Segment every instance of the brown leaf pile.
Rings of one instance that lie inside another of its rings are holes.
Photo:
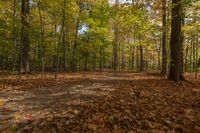
[[[102,73],[81,73],[76,75],[70,74],[61,74],[59,78],[55,80],[53,74],[47,74],[44,79],[39,75],[34,75],[24,76],[20,78],[15,76],[8,76],[0,79],[1,86],[0,101],[0,131],[5,132],[44,133],[89,132],[105,133],[109,132],[118,133],[132,133],[139,132],[144,133],[148,132],[153,133],[200,133],[200,80],[193,79],[192,75],[186,75],[188,82],[182,82],[180,86],[157,75],[132,73],[116,73],[116,74],[105,72]]]

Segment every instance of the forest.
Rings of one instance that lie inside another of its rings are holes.
[[[5,133],[74,133],[72,132],[88,133],[92,132],[97,133],[200,133],[200,39],[200,0],[50,0],[0,0],[0,132]]]

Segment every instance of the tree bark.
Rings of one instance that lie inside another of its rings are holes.
[[[123,42],[122,47],[122,58],[121,56],[122,60],[122,66],[121,67],[123,71],[125,67],[125,47]]]
[[[29,39],[29,0],[22,0],[22,19],[21,36],[21,59],[20,72],[21,74],[25,73],[29,73],[30,72],[29,59],[29,42],[30,44]]]
[[[198,41],[198,37],[196,35],[196,41],[195,39],[196,45],[196,53],[195,58],[196,56],[196,65],[195,74],[195,78],[198,78],[198,71],[199,63],[198,56],[199,46]]]
[[[183,48],[184,42],[184,38],[185,40],[184,36],[184,32],[182,31],[181,30],[181,34],[180,49],[180,61],[179,76],[180,81],[181,80],[185,80],[184,75],[183,77],[184,69],[184,57],[183,59],[184,53],[182,52],[184,52]],[[181,23],[183,27],[185,23],[185,15],[183,13],[183,9],[182,12],[182,20]]]
[[[140,63],[139,59],[140,61],[139,56],[139,46],[137,46],[136,49],[136,60],[137,72],[139,72],[139,68],[140,66],[139,61]]]
[[[144,46],[140,45],[140,72],[143,72],[144,70],[144,58],[143,53],[144,49],[143,51],[143,47]]]
[[[188,57],[189,53],[188,55],[189,51],[189,46],[187,46],[186,49],[185,54],[186,52],[185,57],[185,63],[184,61],[185,65],[183,66],[185,66],[185,70],[187,73],[188,69]]]
[[[66,73],[67,70],[67,44],[66,33],[66,29],[64,26],[63,33],[63,68]]]
[[[134,70],[135,64],[135,47],[132,47],[132,53],[131,62],[131,66],[132,70]]]
[[[113,67],[114,71],[117,71],[118,67],[118,62],[119,64],[118,59],[118,43],[119,33],[118,24],[118,20],[116,20],[114,30],[114,35],[113,50]],[[118,12],[119,0],[115,0],[115,5],[116,3],[115,7],[116,5],[115,9],[116,14]]]
[[[171,61],[170,68],[169,79],[174,81],[179,82],[180,60],[180,53],[181,37],[181,20],[182,16],[181,11],[182,10],[181,7],[182,1],[180,0],[172,0],[172,14],[171,31],[171,38],[170,42],[171,56]]]
[[[166,41],[166,0],[162,0],[162,23],[163,25],[162,29],[163,27],[162,31],[163,29],[162,38],[162,69],[161,73],[164,74],[168,73],[167,72],[167,56]]]
[[[62,19],[63,17],[62,22],[61,29],[59,38],[58,42],[57,55],[56,70],[55,78],[57,78],[59,73],[60,65],[60,47],[61,39],[63,35],[63,32],[65,24],[65,19],[66,19],[65,15],[66,11],[65,12],[66,4],[66,0],[64,0],[63,15]]]
[[[74,38],[74,43],[72,51],[72,56],[71,65],[72,69],[71,67],[72,71],[72,72],[76,72],[77,68],[76,70],[77,64],[77,59],[76,55],[77,51],[76,52],[78,41],[78,32],[80,23],[80,19],[78,16],[76,24],[76,28]]]
[[[17,48],[17,38],[16,31],[17,33],[16,26],[16,18],[17,14],[16,10],[17,0],[14,0],[13,5],[13,49],[12,54],[13,52],[13,58],[12,71],[14,72],[16,70],[17,60],[17,52],[16,54]]]
[[[38,6],[37,4],[38,8],[40,21],[40,25],[41,39],[41,50],[42,48],[41,52],[41,56],[42,70],[42,75],[44,78],[45,64],[45,37],[44,24],[42,16],[40,4],[41,4],[40,0],[39,0],[38,4],[37,2]]]

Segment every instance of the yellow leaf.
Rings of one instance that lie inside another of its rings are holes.
[[[0,100],[0,105],[1,107],[4,103],[4,102],[1,98]]]

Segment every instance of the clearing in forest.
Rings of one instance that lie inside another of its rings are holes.
[[[0,132],[14,132],[25,133],[29,132],[42,133],[44,132],[49,133],[85,132],[94,132],[105,133],[109,132],[118,133],[123,133],[127,132],[132,133],[136,132],[169,133],[177,132],[200,133],[200,80],[195,80],[191,75],[186,75],[188,82],[182,82],[181,85],[177,85],[173,82],[169,81],[158,75],[133,73],[118,73],[104,72],[100,73],[96,72],[91,73],[67,74],[61,74],[58,79],[54,79],[54,74],[46,74],[45,79],[41,78],[41,75],[32,75],[24,76],[20,78],[16,76],[5,76],[0,78],[1,85],[0,92]]]

